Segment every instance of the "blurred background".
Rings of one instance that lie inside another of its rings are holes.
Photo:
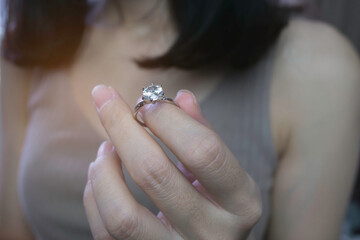
[[[320,19],[329,23],[335,26],[347,36],[353,43],[356,47],[360,53],[360,0],[306,0],[309,7],[307,11],[308,16],[313,18]],[[293,0],[282,0],[289,2],[296,2]]]
[[[288,5],[299,5],[303,6],[305,10],[300,14],[312,19],[318,19],[329,23],[335,26],[344,34],[345,34],[357,49],[360,55],[360,0],[278,0],[281,4]],[[356,183],[355,183],[352,197],[344,224],[341,240],[360,240],[360,172],[358,169],[358,175]],[[2,25],[4,20],[3,5],[3,0],[0,0],[0,39],[3,31]],[[360,156],[359,161],[360,163]]]

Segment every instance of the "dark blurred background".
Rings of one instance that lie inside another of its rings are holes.
[[[310,16],[319,19],[323,20],[330,23],[335,26],[340,30],[350,39],[360,52],[360,0],[310,0],[310,8],[308,11]]]

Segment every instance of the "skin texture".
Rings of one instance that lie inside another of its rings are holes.
[[[105,228],[100,232],[107,232],[116,239],[245,239],[248,235],[251,228],[258,220],[261,215],[261,207],[260,194],[256,184],[251,178],[240,166],[236,159],[214,132],[186,114],[182,109],[170,104],[163,104],[148,105],[141,110],[144,121],[151,131],[161,139],[193,174],[203,186],[194,181],[192,185],[177,169],[166,156],[154,139],[133,118],[131,109],[113,89],[105,86],[97,86],[93,92],[94,100],[99,112],[99,116],[114,145],[118,155],[113,151],[104,151],[104,149],[113,149],[111,143],[106,143],[99,150],[98,158],[91,165],[89,171],[89,181],[84,196],[84,202],[88,215],[93,216],[99,211],[100,218],[93,218],[90,222],[94,233],[101,223]],[[144,208],[134,200],[126,186],[123,176],[117,178],[120,168],[120,159],[138,185],[145,191],[164,214],[167,218],[162,218],[168,228],[164,227],[160,220],[156,219]],[[208,192],[207,196],[212,196],[211,202],[202,193],[205,188]],[[203,118],[198,111],[197,118]],[[191,98],[191,94],[182,92],[180,95],[188,94]],[[96,202],[89,200],[93,196]],[[181,100],[176,97],[175,101]],[[189,108],[199,108],[193,106]]]
[[[283,46],[278,53],[274,71],[271,102],[273,125],[278,151],[281,158],[275,180],[275,186],[273,194],[273,211],[269,235],[269,239],[338,239],[358,162],[359,135],[360,87],[360,67],[359,60],[352,47],[335,29],[320,23],[314,23],[307,21],[295,21],[289,29],[281,37],[279,44]]]
[[[277,46],[270,104],[273,136],[279,156],[279,164],[273,192],[273,209],[269,228],[268,239],[338,239],[339,233],[357,164],[360,101],[358,92],[360,75],[358,59],[353,49],[341,35],[326,25],[302,20],[294,20],[283,33]],[[162,236],[187,237],[183,230],[189,220],[196,224],[199,216],[206,222],[213,213],[220,213],[221,219],[214,219],[209,225],[217,223],[224,224],[229,222],[229,218],[234,217],[233,223],[245,227],[237,232],[230,226],[223,228],[229,230],[214,233],[240,236],[250,228],[258,216],[258,207],[251,205],[249,200],[245,200],[255,214],[251,214],[255,219],[247,218],[248,223],[239,222],[238,213],[244,209],[244,205],[224,201],[215,197],[218,207],[211,200],[207,201],[202,190],[194,191],[185,176],[181,175],[175,167],[168,164],[154,166],[166,175],[156,175],[153,168],[133,168],[133,174],[162,208],[157,218],[135,203],[123,183],[120,162],[129,166],[133,163],[129,155],[132,151],[121,149],[120,138],[116,133],[131,127],[138,130],[131,134],[133,147],[139,144],[136,137],[147,134],[130,122],[130,116],[117,125],[105,115],[106,107],[100,110],[107,133],[100,122],[89,95],[94,85],[101,83],[112,86],[121,94],[115,100],[118,109],[129,114],[127,105],[134,106],[138,93],[128,89],[140,89],[148,83],[144,80],[158,75],[159,71],[141,71],[129,63],[129,53],[141,54],[141,49],[147,49],[150,45],[132,44],[124,31],[115,36],[108,32],[95,29],[90,35],[88,45],[71,70],[64,75],[72,80],[74,93],[80,108],[100,133],[109,134],[117,153],[111,151],[98,158],[90,168],[90,181],[85,190],[85,204],[94,235],[109,237],[109,231],[114,236],[125,235],[134,232],[133,237],[140,236],[151,227],[158,230],[153,232]],[[8,209],[6,215],[1,213],[2,219],[14,219],[1,222],[1,234],[7,229],[17,229],[9,233],[19,232],[23,239],[29,238],[19,206],[8,199],[16,199],[16,170],[26,129],[27,119],[25,111],[26,99],[9,93],[9,88],[23,97],[28,91],[26,83],[28,74],[18,74],[23,71],[3,61],[1,94],[3,134],[2,166],[9,166],[5,175],[2,171],[1,210]],[[200,100],[214,88],[208,77],[216,75],[207,73],[183,73],[175,71],[169,71],[159,78],[159,82],[169,77],[173,79],[166,88],[170,96],[174,96],[179,88],[189,88]],[[185,108],[180,94],[179,101],[181,109],[174,108],[169,104],[162,104],[151,110],[144,120],[156,135],[156,125],[151,123],[159,111],[165,117],[180,112],[182,117],[188,120],[192,131],[212,131],[205,125],[197,122],[200,115],[196,108]],[[186,192],[182,202],[190,202],[195,206],[201,202],[209,210],[191,218],[167,206],[171,201],[176,201],[176,195],[168,195],[156,188],[156,182],[168,187],[176,184]],[[118,228],[120,222],[134,216],[134,211],[145,218],[148,227],[142,228],[130,221],[125,222],[134,231],[126,232]],[[193,236],[207,236],[208,225],[193,224],[189,233]],[[220,183],[227,180],[222,178],[200,179],[201,174],[193,172],[201,183],[208,181]],[[168,142],[176,143],[173,149],[185,147],[183,137],[172,140],[169,136]],[[251,185],[241,189],[247,197],[252,196],[254,187]],[[214,196],[219,187],[202,184]],[[117,186],[107,194],[101,194],[105,186]],[[131,209],[121,214],[113,214],[125,205]],[[158,149],[146,136],[148,149]],[[240,169],[233,179],[247,176]],[[121,195],[115,203],[109,194]],[[172,169],[173,177],[164,171],[165,167]],[[135,170],[151,174],[140,177]],[[111,177],[97,177],[107,172]],[[176,176],[177,181],[164,181],[164,177],[174,180]],[[161,201],[161,196],[168,196],[167,201]],[[198,158],[202,164],[208,157]],[[49,73],[43,79],[51,78],[53,73]],[[122,54],[113,54],[115,48]],[[161,156],[161,150],[156,150],[157,156]],[[111,200],[111,204],[98,204]],[[109,79],[102,79],[105,72]],[[183,157],[184,166],[188,159]],[[156,156],[157,161],[165,159]],[[162,48],[157,48],[154,54]]]

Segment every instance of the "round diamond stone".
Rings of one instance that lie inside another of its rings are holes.
[[[157,85],[151,84],[151,85],[143,89],[142,99],[145,100],[151,101],[155,101],[160,99],[165,96],[161,85]]]

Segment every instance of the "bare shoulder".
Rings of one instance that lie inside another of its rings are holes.
[[[347,39],[335,28],[325,23],[310,20],[300,19],[293,19],[284,31],[279,40],[275,67],[276,73],[284,73],[294,77],[302,83],[308,81],[312,82],[326,80],[322,77],[337,73],[342,74],[346,74],[345,78],[337,78],[334,76],[327,79],[329,85],[333,81],[345,84],[357,84],[360,71],[359,66],[359,59],[355,49]]]
[[[332,117],[345,122],[347,117],[358,118],[360,99],[360,62],[356,51],[349,41],[335,28],[322,22],[297,18],[291,21],[280,37],[277,47],[272,86],[271,111],[273,122],[273,131],[278,151],[283,151],[290,135],[295,133],[306,134],[302,126],[307,129],[316,126],[315,122],[320,122]]]
[[[273,79],[271,91],[271,114],[274,137],[280,160],[277,169],[274,183],[273,202],[269,239],[336,239],[340,234],[343,218],[352,188],[358,161],[360,122],[360,63],[355,50],[345,37],[332,27],[319,22],[298,19],[294,19],[284,31],[278,42],[275,60]],[[292,206],[302,206],[297,208]]]

